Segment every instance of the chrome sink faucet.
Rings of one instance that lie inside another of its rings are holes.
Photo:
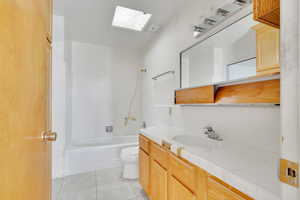
[[[208,138],[214,140],[219,141],[223,141],[223,140],[220,135],[219,135],[215,132],[211,126],[207,126],[203,128],[205,129],[204,134],[207,135]]]

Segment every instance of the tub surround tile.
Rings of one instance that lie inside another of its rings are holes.
[[[273,163],[278,158],[271,152],[262,152],[254,148],[238,145],[225,140],[218,145],[209,149],[193,147],[180,144],[173,140],[173,137],[177,135],[188,134],[184,131],[173,131],[173,130],[149,128],[150,129],[141,129],[141,134],[151,139],[155,142],[159,144],[164,140],[172,144],[171,151],[177,154],[177,148],[184,147],[183,151],[182,151],[180,156],[226,182],[236,188],[254,198],[257,200],[280,200],[280,183],[278,179],[277,170],[278,163]]]

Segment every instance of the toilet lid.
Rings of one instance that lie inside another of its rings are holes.
[[[121,150],[121,154],[124,156],[133,156],[138,154],[138,147],[136,146],[132,147],[128,147]]]

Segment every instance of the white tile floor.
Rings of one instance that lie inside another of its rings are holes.
[[[121,168],[111,168],[113,169],[108,169],[91,172],[88,173],[69,176],[62,178],[53,180],[53,200],[148,200],[144,192],[141,187],[137,181],[129,180],[125,180],[121,178]]]

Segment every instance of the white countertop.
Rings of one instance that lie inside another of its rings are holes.
[[[180,156],[198,166],[248,195],[257,200],[280,200],[280,184],[278,176],[278,167],[279,155],[274,154],[269,152],[265,152],[239,144],[234,143],[224,140],[210,148],[193,147],[177,143],[173,138],[178,135],[189,134],[182,130],[175,129],[164,127],[148,127],[150,128],[140,130],[141,134],[149,138],[158,144],[162,144],[162,140],[166,141],[172,144],[171,149],[172,152],[176,153],[178,147],[184,147]]]

